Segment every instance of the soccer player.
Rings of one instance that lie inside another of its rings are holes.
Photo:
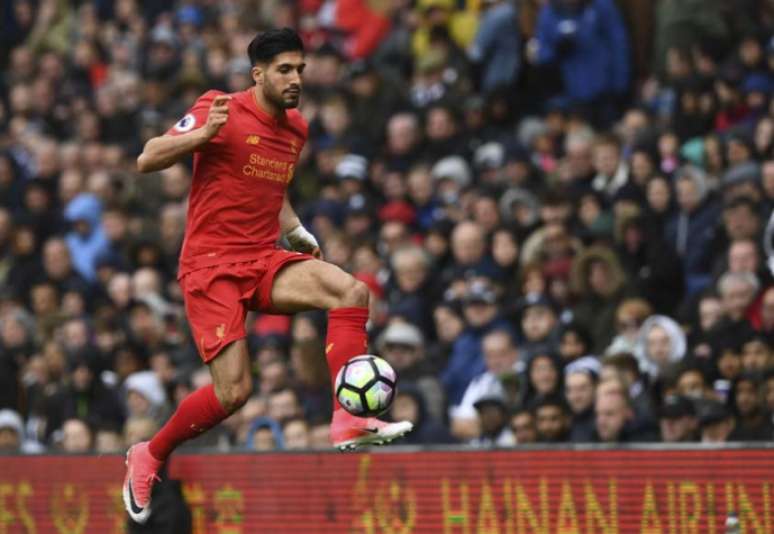
[[[184,244],[181,253],[178,277],[184,296],[186,312],[200,355],[209,367],[214,384],[197,390],[183,400],[167,423],[151,440],[131,447],[127,454],[127,470],[123,491],[127,512],[140,524],[149,518],[151,493],[159,469],[176,446],[210,429],[241,407],[252,393],[251,367],[245,339],[245,321],[247,309],[289,314],[310,309],[329,310],[326,352],[332,383],[341,367],[352,357],[367,351],[368,288],[335,265],[322,261],[317,239],[304,228],[289,202],[286,190],[307,137],[307,125],[298,110],[304,66],[303,44],[297,34],[288,28],[265,31],[254,38],[248,48],[254,87],[232,94],[208,90],[166,134],[149,140],[137,160],[139,172],[159,171],[194,153],[194,163]],[[358,418],[345,411],[334,398],[331,440],[340,450],[388,442],[412,430],[409,422],[386,423],[374,418]],[[282,233],[294,251],[283,250],[275,245]]]

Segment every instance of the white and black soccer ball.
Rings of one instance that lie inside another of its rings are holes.
[[[342,407],[355,416],[370,417],[378,415],[386,411],[391,405],[395,395],[397,378],[395,371],[384,359],[374,355],[360,355],[351,359],[342,367],[337,375],[335,383],[335,394]]]

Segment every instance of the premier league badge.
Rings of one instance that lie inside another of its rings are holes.
[[[194,126],[196,121],[195,118],[192,114],[187,114],[176,123],[174,127],[176,131],[181,132],[186,132],[191,130]]]

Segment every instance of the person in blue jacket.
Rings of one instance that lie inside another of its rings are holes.
[[[102,207],[100,200],[95,195],[88,193],[82,193],[75,196],[66,206],[64,212],[65,218],[72,226],[72,230],[66,234],[65,240],[69,250],[75,270],[89,282],[94,282],[96,278],[96,261],[101,255],[109,250],[109,243],[103,230],[101,221]]]
[[[530,60],[539,65],[554,65],[559,68],[564,88],[562,99],[569,105],[592,108],[598,120],[612,120],[610,107],[627,92],[631,78],[630,49],[627,31],[613,0],[550,0],[543,7],[539,15],[535,37],[528,45],[527,53]]]
[[[453,406],[459,404],[468,385],[474,377],[484,372],[486,368],[481,341],[487,333],[496,329],[500,329],[513,333],[513,329],[508,321],[499,315],[496,296],[493,290],[481,280],[472,281],[463,300],[463,309],[467,325],[465,330],[460,334],[454,343],[446,366],[441,375],[441,381],[445,388],[449,404]]]
[[[481,67],[481,88],[484,93],[488,93],[500,87],[512,85],[518,77],[520,53],[520,34],[516,7],[511,0],[482,0],[482,13],[479,26],[475,38],[468,51],[470,59]]]

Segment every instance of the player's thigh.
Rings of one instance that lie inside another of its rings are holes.
[[[367,289],[350,275],[335,265],[319,260],[308,260],[288,264],[279,271],[273,281],[271,292],[272,309],[280,313],[294,313],[314,309],[332,309],[349,305],[367,305]]]
[[[230,343],[218,353],[218,355],[209,362],[209,367],[215,389],[216,395],[225,409],[230,412],[243,404],[251,394],[252,388],[251,367],[247,344],[245,339],[239,339]]]

